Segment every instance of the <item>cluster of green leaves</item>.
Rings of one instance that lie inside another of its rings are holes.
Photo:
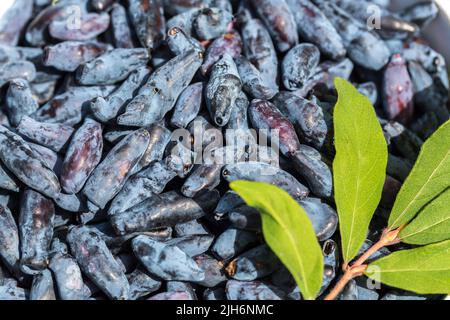
[[[402,187],[394,204],[387,226],[388,230],[402,229],[398,237],[404,243],[421,246],[412,249],[399,251],[371,263],[367,269],[366,275],[387,285],[424,294],[433,293],[450,294],[450,121],[442,126],[425,142],[415,165]],[[380,201],[385,180],[388,155],[386,140],[371,102],[345,80],[337,78],[334,83],[339,95],[334,111],[334,123],[336,156],[333,163],[334,195],[339,218],[343,260],[347,265],[356,257],[366,238],[370,221]],[[323,256],[312,226],[304,209],[284,191],[269,184],[236,180],[231,186],[249,205],[258,208],[262,215],[263,234],[268,244],[293,275],[305,299],[315,299],[321,287],[323,268]]]
[[[425,142],[415,165],[402,187],[395,201],[388,223],[388,230],[402,229],[399,235],[400,240],[405,243],[423,245],[423,247],[397,252],[379,260],[372,262],[368,269],[367,275],[388,285],[421,293],[450,293],[450,241],[444,241],[450,239],[450,152],[450,121],[440,128]],[[385,172],[387,161],[387,145],[380,125],[373,108],[367,98],[362,95],[350,84],[344,80],[338,79],[334,82],[339,95],[334,114],[334,120],[336,155],[333,165],[335,193],[335,199],[341,225],[340,230],[342,241],[344,261],[348,263],[356,256],[365,239],[370,221],[380,200],[383,185],[386,177]]]

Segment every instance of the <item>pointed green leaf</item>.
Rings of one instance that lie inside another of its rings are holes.
[[[338,94],[338,100],[334,110],[334,123],[336,156],[333,163],[333,170],[335,197],[340,223],[340,230],[342,242],[342,247],[344,260],[348,262],[356,256],[366,237],[369,224],[381,198],[385,177],[388,156],[385,138],[374,109],[369,100],[361,94],[350,83],[337,77],[335,84]]]
[[[423,245],[434,243],[450,239],[450,188],[442,193],[422,210],[413,221],[404,228],[400,233],[400,239],[405,243]]]
[[[388,225],[390,229],[394,229],[403,225],[411,221],[424,206],[450,186],[450,121],[447,121],[444,125],[439,128],[423,145],[417,161],[408,177],[402,187],[395,202],[390,216]]]
[[[266,183],[243,181],[235,181],[230,184],[230,187],[241,196],[248,205],[256,208],[260,211],[262,219],[263,234],[268,245],[290,272],[296,281],[304,298],[308,300],[315,299],[321,287],[323,274],[323,256],[311,222],[302,207],[283,190],[275,186]]]
[[[446,294],[450,293],[450,241],[446,241],[414,249],[399,251],[371,263],[367,270],[366,275],[375,280],[390,286],[422,294]]]

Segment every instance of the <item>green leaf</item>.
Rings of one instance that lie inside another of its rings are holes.
[[[423,145],[417,161],[401,189],[394,204],[389,220],[388,226],[391,230],[399,227],[411,221],[424,206],[450,186],[450,121],[447,121],[444,125],[439,128]]]
[[[400,238],[404,243],[424,245],[450,239],[450,188],[442,193],[434,200],[425,207],[410,224],[407,225],[400,233]]]
[[[315,299],[322,285],[323,271],[323,256],[311,222],[303,208],[283,190],[275,186],[266,183],[245,181],[235,181],[230,184],[230,187],[241,196],[248,205],[254,207],[260,211],[262,219],[263,234],[268,245],[290,272],[298,285],[304,298],[308,300]]]
[[[421,294],[446,294],[450,293],[450,241],[446,241],[414,249],[399,251],[371,263],[368,267],[366,275],[375,280],[383,283],[387,285]]]
[[[341,78],[337,78],[334,83],[338,93],[338,100],[334,110],[334,123],[336,156],[333,163],[333,170],[335,197],[340,223],[340,230],[342,242],[343,257],[347,263],[356,256],[366,237],[369,224],[374,213],[380,201],[385,178],[388,154],[385,138],[374,109],[369,100],[349,83]]]

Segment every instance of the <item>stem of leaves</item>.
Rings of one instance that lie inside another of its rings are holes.
[[[401,227],[394,230],[385,229],[383,233],[378,242],[377,242],[365,252],[351,265],[345,264],[343,269],[345,270],[344,274],[325,298],[324,300],[335,300],[345,287],[349,281],[364,274],[368,266],[365,263],[369,258],[379,250],[384,247],[396,244],[400,242],[399,234],[403,227]]]

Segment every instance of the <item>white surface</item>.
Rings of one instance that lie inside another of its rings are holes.
[[[15,1],[16,0],[0,0],[0,18],[2,17],[7,10]]]
[[[447,16],[449,12],[450,14],[450,1],[446,0],[436,0],[436,2],[447,14]]]

